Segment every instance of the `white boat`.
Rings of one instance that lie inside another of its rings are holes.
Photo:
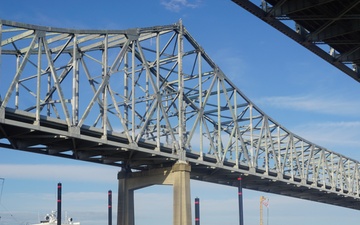
[[[51,213],[46,215],[44,219],[45,220],[41,220],[40,223],[36,224],[31,224],[34,225],[57,225],[57,213],[56,211],[52,211]],[[80,222],[73,222],[73,219],[71,217],[67,217],[66,215],[65,221],[60,224],[63,225],[80,225]]]

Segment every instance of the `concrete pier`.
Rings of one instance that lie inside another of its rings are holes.
[[[118,225],[135,225],[134,206],[134,191],[138,189],[147,187],[153,185],[173,185],[173,225],[192,225],[191,208],[190,183],[190,175],[191,169],[190,165],[184,162],[178,162],[171,167],[161,168],[140,172],[120,171],[118,175],[119,184],[118,195]]]

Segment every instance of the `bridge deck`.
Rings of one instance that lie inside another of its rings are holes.
[[[124,167],[123,163],[131,158],[131,168],[137,170],[148,170],[152,168],[170,167],[178,160],[178,156],[174,155],[171,148],[165,146],[156,151],[156,143],[147,141],[142,143],[138,146],[131,146],[126,138],[123,134],[117,133],[109,134],[106,140],[102,138],[102,130],[86,126],[82,127],[78,134],[69,135],[66,124],[63,121],[46,118],[42,118],[41,126],[34,125],[35,118],[31,115],[8,110],[5,115],[6,121],[0,124],[2,131],[0,135],[0,139],[9,138],[13,144],[16,140],[24,146],[15,146],[10,143],[0,143],[0,147],[25,151],[40,154],[109,165],[111,166]],[[360,202],[358,197],[347,197],[347,190],[334,189],[330,186],[315,182],[306,181],[286,175],[279,174],[274,172],[266,172],[264,168],[260,168],[254,169],[244,165],[237,166],[235,160],[228,160],[221,166],[217,166],[217,159],[212,155],[205,154],[200,157],[200,152],[186,152],[187,161],[191,164],[191,179],[224,185],[237,187],[238,183],[237,178],[242,174],[242,184],[244,188],[293,197],[360,210]]]
[[[356,0],[322,0],[318,1],[302,0],[263,0],[261,5],[259,1],[238,0],[232,0],[233,2],[247,10],[285,34],[342,71],[360,83],[360,40],[360,25],[359,21],[360,13],[360,3]],[[288,22],[293,20],[295,24]]]

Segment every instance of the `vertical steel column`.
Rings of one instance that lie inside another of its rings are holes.
[[[131,69],[132,67],[131,76],[131,134],[132,140],[135,140],[136,138],[136,130],[135,132],[136,126],[136,113],[135,109],[136,101],[135,103],[136,93],[136,71],[135,69],[136,65],[135,61],[136,59],[135,55],[136,57],[135,41],[132,41],[131,44],[131,62],[132,64]]]
[[[251,168],[254,168],[254,145],[254,139],[253,141],[254,136],[253,131],[254,131],[253,118],[253,105],[251,104],[249,104],[249,117],[250,135],[250,158],[250,164]]]
[[[243,204],[242,187],[242,178],[240,175],[238,178],[239,183],[238,184],[238,196],[239,212],[239,225],[244,225],[243,220]]]
[[[198,62],[199,86],[199,109],[203,111],[204,106],[203,105],[203,88],[202,83],[203,85],[203,80],[202,74],[203,76],[202,67],[202,53],[200,50],[198,53]],[[205,116],[201,115],[199,125],[199,129],[200,135],[199,139],[200,145],[200,157],[202,160],[203,156],[203,150],[204,152],[203,145],[203,117]],[[204,112],[200,113],[203,114],[203,113]]]
[[[200,200],[199,198],[195,198],[195,225],[200,225]]]
[[[15,109],[18,109],[19,107],[19,99],[20,95],[19,86],[19,82],[17,79],[15,87]],[[21,62],[21,56],[22,55],[18,54],[16,56],[16,73],[20,72],[19,71],[19,69]]]
[[[108,192],[108,225],[112,225],[112,192],[110,189]]]
[[[62,187],[61,183],[58,183],[58,184],[57,188],[58,186],[57,199],[57,225],[61,225],[61,195]]]
[[[104,87],[102,93],[102,108],[103,112],[102,117],[102,124],[103,134],[102,138],[107,139],[107,132],[108,128],[107,117],[108,107],[107,98],[108,82]],[[103,69],[102,67],[103,73],[103,77],[110,77],[112,72],[111,68],[108,72],[108,34],[105,34],[104,41],[104,49],[102,57],[102,63]]]
[[[47,93],[51,93],[52,86],[51,75],[52,74],[48,73],[47,78]],[[50,118],[51,112],[51,104],[46,104],[47,106],[46,108],[47,112],[47,116],[49,116]],[[48,96],[50,97],[48,98],[52,98],[52,94]]]
[[[129,83],[128,85],[129,70],[128,66],[129,62],[129,58],[128,53],[124,55],[124,75],[123,84],[124,82],[123,92],[125,101],[128,102],[129,100]],[[128,104],[124,104],[124,123],[126,130],[129,130],[129,115],[128,110],[129,112],[129,108]]]
[[[179,20],[179,24],[178,45],[178,98],[178,108],[179,112],[178,119],[178,135],[179,141],[178,139],[179,147],[179,161],[183,161],[184,162],[186,161],[185,142],[185,134],[186,130],[185,117],[184,91],[184,84],[183,63],[183,25],[181,20]]]
[[[73,38],[73,57],[72,61],[73,69],[73,77],[72,92],[73,90],[72,97],[72,103],[71,101],[72,107],[72,125],[75,126],[78,124],[79,116],[79,84],[80,80],[79,75],[79,67],[78,63],[79,55],[77,47],[77,35],[75,34]]]
[[[162,93],[160,91],[160,34],[158,33],[156,37],[156,87],[158,88],[158,92],[160,92],[156,94],[158,94]],[[156,141],[157,149],[158,150],[160,151],[161,141],[160,139],[161,133],[160,134],[161,128],[160,120],[161,114],[160,115],[161,109],[161,101],[157,101],[158,106],[156,110],[156,121],[157,137]]]
[[[40,110],[41,88],[41,75],[42,73],[41,68],[41,64],[42,48],[41,48],[43,40],[44,37],[42,36],[40,37],[39,35],[38,40],[38,46],[37,71],[37,78],[36,99],[36,119],[35,123],[36,125],[40,125],[40,114],[41,108]]]

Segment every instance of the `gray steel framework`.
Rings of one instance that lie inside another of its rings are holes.
[[[242,7],[305,47],[345,73],[355,80],[360,82],[360,19],[360,1],[356,0],[232,0],[233,2]]]
[[[359,162],[317,145],[294,134],[269,117],[248,99],[226,76],[188,32],[180,21],[173,25],[123,30],[77,30],[35,26],[0,19],[1,58],[0,79],[0,147],[117,166],[125,170],[145,170],[173,165],[177,161],[188,161],[192,166],[191,178],[209,182],[237,186],[237,179],[241,174],[243,187],[353,208],[360,209]]]

